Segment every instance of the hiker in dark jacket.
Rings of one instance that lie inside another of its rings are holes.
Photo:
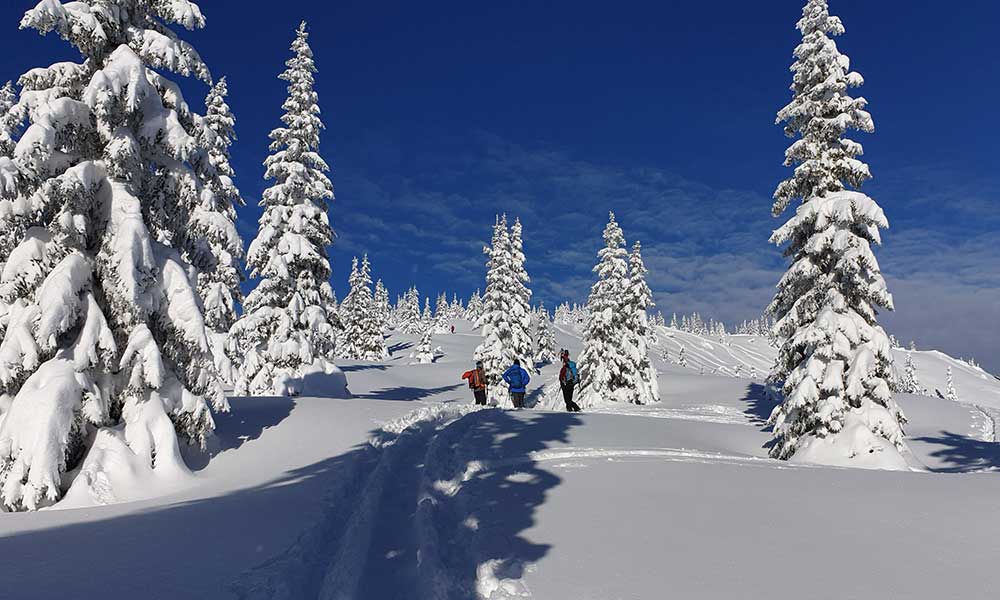
[[[461,378],[469,381],[469,386],[473,391],[476,405],[487,405],[487,397],[486,376],[483,367],[482,361],[476,361],[476,369],[465,372]]]
[[[514,359],[513,365],[502,375],[503,380],[508,384],[510,393],[514,408],[518,409],[523,408],[526,388],[530,381],[530,377],[527,371],[521,367],[519,359]]]
[[[579,377],[575,361],[571,361],[568,350],[562,350],[560,357],[562,362],[562,366],[559,376],[559,382],[562,390],[567,411],[570,412],[580,412],[581,408],[573,400],[574,390],[579,381]]]

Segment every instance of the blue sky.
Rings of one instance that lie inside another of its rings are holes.
[[[339,237],[333,249],[334,283],[343,298],[351,255],[367,252],[394,294],[414,282],[425,292],[455,291],[465,296],[484,284],[483,247],[496,211],[524,220],[526,253],[537,299],[584,301],[608,210],[615,210],[630,242],[641,238],[657,302],[664,313],[696,311],[732,322],[759,315],[784,267],[779,251],[766,243],[779,221],[770,217],[770,194],[787,172],[781,164],[786,141],[773,116],[786,101],[801,0],[728,1],[694,3],[550,1],[412,3],[392,1],[285,2],[204,0],[207,29],[185,35],[199,49],[215,76],[228,75],[240,139],[233,150],[240,188],[253,204],[266,185],[262,178],[268,131],[277,125],[285,85],[277,79],[299,19],[308,19],[319,69],[318,89],[328,128],[322,152],[332,164],[337,197],[330,214]],[[1000,19],[1000,5],[988,0],[949,3],[833,0],[832,11],[842,17],[848,30],[838,43],[867,81],[860,93],[869,99],[877,132],[860,137],[875,178],[864,189],[883,205],[892,226],[878,255],[896,298],[897,311],[882,320],[899,338],[976,359],[1000,373],[1000,264],[999,143],[1000,49],[993,27]],[[65,42],[16,30],[20,15],[34,1],[6,0],[0,11],[0,79],[15,78],[27,68],[76,57]],[[253,205],[241,213],[241,229],[249,242],[259,212]],[[200,106],[205,87],[191,81],[183,84],[191,104]]]

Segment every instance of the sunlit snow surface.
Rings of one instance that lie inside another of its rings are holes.
[[[914,353],[918,379],[932,394],[945,388],[945,366],[952,365],[960,404],[934,397],[900,396],[914,472],[887,472],[790,464],[767,459],[765,420],[772,409],[758,381],[728,376],[722,368],[766,374],[775,353],[763,338],[704,338],[664,329],[654,350],[664,402],[653,406],[602,407],[576,415],[538,408],[518,412],[475,408],[461,378],[480,339],[464,322],[455,333],[434,336],[444,355],[433,364],[409,365],[416,336],[392,336],[393,359],[381,364],[342,363],[353,398],[233,398],[233,413],[218,417],[218,435],[209,456],[184,451],[194,475],[171,487],[150,482],[158,496],[144,501],[24,514],[0,514],[0,589],[10,598],[413,598],[992,598],[997,586],[995,563],[1000,553],[1000,449],[995,442],[996,417],[1000,416],[1000,380],[935,352]],[[544,367],[528,399],[541,407],[559,408],[554,366]],[[556,343],[577,353],[580,344],[573,328],[556,326]],[[664,345],[674,357],[685,346],[687,369],[661,362]],[[103,500],[69,498],[77,506]],[[171,569],[157,568],[169,556]]]

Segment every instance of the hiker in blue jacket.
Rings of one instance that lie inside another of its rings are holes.
[[[526,388],[530,381],[530,377],[527,371],[521,367],[519,359],[514,359],[513,364],[508,370],[503,373],[502,378],[508,384],[510,393],[514,408],[519,409],[523,408]]]

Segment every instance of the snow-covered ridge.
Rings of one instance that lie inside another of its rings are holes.
[[[735,376],[763,382],[769,372],[777,355],[777,349],[771,345],[767,337],[747,335],[700,335],[668,327],[657,327],[657,343],[651,349],[661,368],[678,367],[708,375]],[[916,379],[921,388],[926,390],[925,395],[942,398],[946,396],[948,367],[952,368],[954,385],[959,401],[1000,409],[1000,379],[977,366],[935,350],[910,350],[903,348],[893,348],[892,353],[897,376],[901,379],[906,358],[910,356],[916,369]],[[682,348],[685,364],[682,368],[679,362]]]

